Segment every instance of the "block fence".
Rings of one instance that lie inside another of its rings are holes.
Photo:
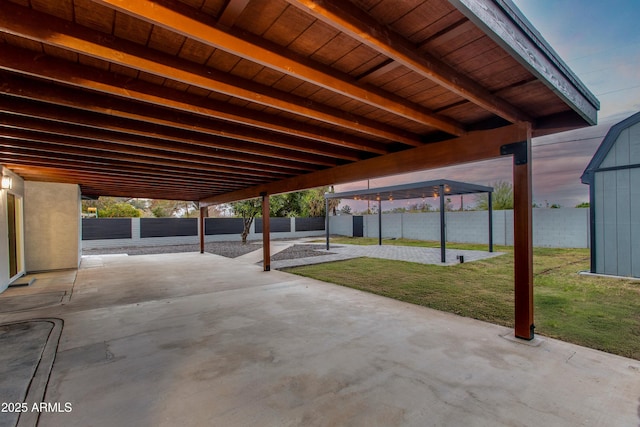
[[[84,218],[82,222],[82,247],[86,249],[116,247],[155,246],[189,244],[199,244],[199,222],[197,218]],[[270,218],[270,225],[273,238],[297,238],[313,236],[324,236],[325,224],[325,218]],[[241,241],[241,233],[243,229],[242,218],[205,218],[205,242],[228,241]],[[248,240],[262,240],[262,218],[256,218],[252,224]]]
[[[574,248],[588,248],[590,242],[589,209],[574,208],[552,209],[533,209],[533,243],[535,247]],[[402,238],[440,241],[440,212],[422,213],[382,214],[382,238]],[[447,242],[488,244],[488,211],[465,211],[463,212],[446,212],[445,217]],[[513,211],[509,210],[493,211],[493,244],[509,246],[513,246]],[[347,216],[331,217],[330,234],[354,236],[353,217]],[[363,237],[378,238],[378,215],[365,215],[363,219]]]
[[[194,218],[103,218],[99,219],[83,219],[82,247],[87,249],[112,247],[155,246],[183,244],[198,244],[198,220]],[[533,209],[533,244],[537,247],[576,248],[588,248],[590,240],[589,209],[565,208],[561,209]],[[438,212],[421,213],[382,214],[382,238],[404,238],[422,240],[440,240],[440,216]],[[488,244],[488,212],[484,211],[446,212],[446,241],[451,242]],[[272,239],[325,236],[325,218],[270,218]],[[205,242],[228,241],[241,241],[242,220],[238,218],[206,218],[205,223]],[[362,217],[342,216],[330,216],[330,234],[335,235],[354,236],[354,222],[362,221],[362,236],[378,238],[378,215],[367,215]],[[493,232],[494,244],[513,246],[513,210],[493,211]],[[262,219],[257,217],[252,226],[247,240],[262,240]]]

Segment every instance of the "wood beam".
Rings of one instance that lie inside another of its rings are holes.
[[[14,129],[2,128],[0,139],[4,148],[15,150],[30,149],[35,155],[39,154],[45,156],[52,153],[75,155],[85,158],[93,158],[105,160],[124,161],[132,164],[149,165],[167,168],[181,168],[187,171],[199,172],[203,174],[223,174],[230,179],[247,180],[276,179],[292,175],[275,173],[268,170],[244,170],[241,165],[230,165],[210,163],[203,163],[194,157],[184,158],[178,152],[170,153],[155,150],[141,150],[132,148],[116,150],[109,144],[78,138],[64,137]]]
[[[375,177],[379,177],[415,171],[424,170],[495,158],[501,155],[500,149],[502,145],[525,139],[529,128],[528,124],[515,124],[490,130],[470,132],[466,135],[453,139],[437,142],[391,154],[307,174],[288,179],[202,199],[202,203],[217,204],[258,197],[261,193],[274,194],[290,192],[319,186],[345,183]]]
[[[193,170],[182,165],[166,165],[154,163],[150,160],[136,158],[131,161],[126,160],[126,156],[119,157],[111,156],[101,156],[95,153],[88,153],[84,155],[79,155],[57,147],[51,147],[40,143],[41,149],[34,149],[25,142],[20,146],[6,142],[3,138],[0,138],[0,161],[5,162],[9,161],[16,162],[20,159],[29,164],[36,164],[53,166],[62,165],[72,166],[68,162],[75,162],[80,170],[84,170],[89,173],[102,172],[110,172],[121,178],[125,173],[129,176],[146,176],[155,186],[160,183],[173,181],[187,184],[191,181],[217,183],[226,185],[232,182],[236,188],[251,185],[255,185],[265,180],[231,174],[226,174],[224,179],[217,178],[217,175],[206,171]],[[84,180],[89,181],[93,178],[85,175]],[[41,150],[46,149],[46,154]]]
[[[504,100],[494,95],[465,75],[457,71],[445,63],[425,52],[418,52],[415,46],[385,25],[381,24],[366,13],[349,2],[345,2],[338,0],[287,0],[287,2],[335,28],[349,35],[355,39],[456,94],[493,113],[513,123],[523,121],[532,121],[529,116]]]
[[[160,199],[187,200],[198,200],[202,194],[209,194],[216,188],[213,184],[206,187],[189,185],[183,182],[171,183],[159,185],[153,180],[131,179],[128,174],[124,178],[122,173],[103,174],[99,174],[94,170],[89,171],[92,178],[91,182],[85,182],[80,185],[84,194],[96,195],[127,196],[146,197]],[[9,167],[27,180],[76,184],[84,180],[85,176],[72,165],[66,169],[59,166],[53,168],[46,165],[17,163],[7,163],[7,167]]]
[[[51,58],[39,57],[31,52],[7,47],[0,68],[3,68],[110,95],[127,98],[136,103],[66,88],[61,88],[45,83],[12,76],[7,73],[0,73],[0,93],[72,108],[109,116],[110,127],[103,123],[102,128],[118,130],[118,126],[125,127],[128,132],[146,136],[152,131],[166,138],[176,138],[182,142],[186,134],[193,144],[201,143],[206,146],[253,154],[259,153],[275,158],[314,162],[312,155],[326,157],[318,164],[333,165],[335,158],[353,161],[359,159],[352,149],[361,149],[368,152],[383,154],[388,152],[384,144],[345,135],[341,138],[331,136],[331,145],[317,143],[329,138],[320,134],[317,141],[311,140],[311,132],[302,137],[291,131],[294,136],[281,134],[289,123],[296,128],[301,126],[300,122],[290,123],[285,121],[278,125],[277,132],[265,132],[266,126],[261,128],[240,126],[209,119],[222,115],[216,108],[226,109],[226,104],[219,105],[205,98],[200,98],[142,82],[134,85],[143,87],[144,92],[140,92],[125,79],[103,73],[90,67],[76,66]],[[200,117],[162,110],[153,105],[140,109],[142,101],[196,114]],[[168,98],[172,96],[182,100],[178,102]],[[149,91],[160,96],[148,96]],[[131,120],[143,122],[137,124]],[[288,153],[282,149],[293,151]]]
[[[93,0],[96,2],[129,15],[198,41],[212,47],[224,50],[240,57],[257,63],[364,103],[425,125],[430,126],[453,135],[461,135],[466,132],[463,125],[449,118],[442,116],[393,94],[362,85],[352,78],[326,66],[289,52],[276,45],[271,45],[263,40],[246,33],[239,37],[218,27],[211,17],[177,3],[159,2],[140,0],[133,2],[126,0]]]
[[[129,170],[124,166],[120,171],[94,164],[77,163],[64,159],[43,160],[38,158],[31,159],[27,156],[13,155],[2,160],[19,174],[29,180],[35,176],[50,177],[65,177],[77,184],[107,186],[115,188],[119,187],[123,189],[148,187],[155,189],[169,189],[187,192],[194,190],[200,193],[219,191],[228,185],[219,185],[217,181],[209,182],[205,180],[187,179],[172,176],[170,171],[164,173],[170,178],[159,184],[157,174],[151,174],[137,170]],[[241,185],[233,185],[237,188],[241,188]],[[167,200],[166,196],[161,198]]]
[[[204,66],[197,64],[114,37],[106,38],[103,34],[14,4],[6,0],[0,0],[3,12],[0,16],[0,30],[13,35],[74,52],[164,78],[284,111],[299,116],[316,120],[371,135],[397,141],[402,139],[403,132],[391,126],[386,125],[337,109],[313,103],[309,103],[307,99],[284,92]],[[412,145],[420,145],[419,139],[408,138],[402,141]],[[44,77],[52,71],[39,69],[35,74]],[[80,76],[80,80],[73,83],[82,87],[85,82],[84,77]],[[4,58],[0,68],[11,69],[6,66]],[[63,80],[67,71],[62,69]]]
[[[29,165],[27,169],[21,169],[18,173],[27,180],[35,180],[49,182],[64,182],[79,185],[83,190],[90,188],[93,194],[100,196],[108,195],[111,196],[124,196],[180,200],[198,200],[200,195],[211,193],[212,189],[207,189],[191,187],[187,184],[182,183],[161,185],[153,185],[153,183],[144,181],[136,181],[129,183],[118,183],[116,178],[109,181],[96,181],[85,182],[79,181],[78,177],[66,174],[39,174],[32,171],[38,168],[42,168],[42,166],[36,165]],[[155,196],[149,196],[152,192]]]
[[[218,24],[227,28],[231,28],[239,16],[246,7],[250,0],[230,0],[224,9],[218,21]]]
[[[15,116],[16,112],[24,113],[25,109],[20,109],[19,102],[9,102],[13,107],[13,111],[5,110],[2,104],[5,100],[0,96],[0,112],[6,113],[0,117],[0,127],[7,129],[17,129],[37,132],[41,135],[38,140],[72,146],[148,155],[160,158],[174,157],[205,165],[228,166],[250,171],[269,171],[273,173],[288,174],[318,170],[307,164],[275,159],[248,154],[242,154],[220,150],[213,147],[203,147],[189,143],[189,138],[181,139],[182,143],[178,143],[175,139],[170,141],[149,137],[137,137],[128,133],[124,127],[121,132],[104,131],[100,129],[68,124],[71,120],[61,114],[60,110],[54,111],[50,109],[44,114],[29,116]],[[91,124],[91,120],[83,120],[83,114],[73,115],[73,119],[85,124]],[[51,120],[34,119],[29,117],[43,117]],[[50,139],[44,135],[53,135]],[[30,107],[27,111],[34,112]]]

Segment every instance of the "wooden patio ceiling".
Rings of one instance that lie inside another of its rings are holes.
[[[0,0],[0,163],[26,179],[80,184],[83,194],[194,200],[215,203],[371,177],[498,157],[501,146],[537,135],[595,124],[599,102],[570,71],[509,0],[94,0]]]

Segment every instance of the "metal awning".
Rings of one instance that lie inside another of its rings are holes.
[[[397,200],[416,199],[432,197],[438,197],[443,189],[445,195],[459,195],[479,193],[492,193],[494,188],[486,186],[449,180],[441,179],[436,180],[382,187],[371,189],[366,189],[337,193],[329,193],[325,194],[325,198],[332,199],[373,200]]]
[[[414,183],[337,193],[326,193],[325,198],[327,202],[326,215],[326,249],[330,248],[329,239],[330,231],[328,199],[343,199],[379,201],[378,217],[379,239],[378,245],[382,245],[382,222],[381,218],[382,212],[381,205],[382,201],[386,201],[440,197],[440,222],[441,262],[446,263],[446,224],[444,196],[480,193],[489,193],[488,206],[489,218],[488,222],[489,236],[489,251],[493,253],[492,198],[493,187],[484,186],[456,181],[442,179],[436,180]]]

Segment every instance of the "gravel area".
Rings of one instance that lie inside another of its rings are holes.
[[[94,249],[83,249],[83,255],[126,254],[131,256],[138,255],[189,252],[199,252],[200,248],[199,244],[189,244],[187,245],[147,246],[106,248]],[[205,244],[205,252],[227,257],[230,258],[235,258],[262,248],[262,243],[250,242],[246,244],[239,242],[212,242]],[[296,244],[272,256],[272,261],[295,259],[317,256],[330,255],[334,252],[327,252],[324,244]]]
[[[300,245],[296,244],[276,254],[272,255],[271,260],[274,261],[303,258],[315,256],[320,256],[334,254],[331,252],[326,252],[326,245],[314,245],[304,244]]]
[[[174,245],[146,247],[147,246],[111,248],[91,249],[83,249],[83,255],[121,254],[136,255],[171,253],[188,252],[200,252],[200,244],[191,244],[189,245]],[[205,252],[223,256],[230,258],[234,258],[262,248],[262,244],[249,242],[246,245],[241,242],[211,242],[205,244]]]

